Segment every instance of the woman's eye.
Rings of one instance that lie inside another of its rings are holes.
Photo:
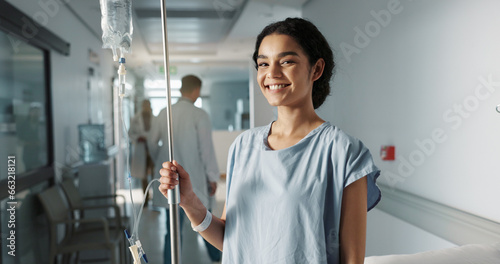
[[[289,60],[287,61],[283,61],[282,64],[291,64],[294,62]]]
[[[266,63],[259,63],[258,66],[259,68],[268,66],[268,64]]]

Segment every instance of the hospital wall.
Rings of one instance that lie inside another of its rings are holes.
[[[347,1],[311,0],[303,7],[303,17],[313,21],[325,35],[335,51],[337,67],[333,83],[332,95],[319,111],[320,115],[349,133],[361,139],[370,148],[376,163],[382,170],[381,183],[484,218],[500,222],[500,213],[498,209],[500,178],[498,174],[500,163],[498,152],[500,148],[500,114],[495,111],[495,106],[500,103],[500,23],[500,2],[491,0],[471,1],[464,0],[426,1],[396,0],[374,1],[365,0]],[[394,145],[396,149],[396,161],[381,161],[379,151],[382,145]]]
[[[78,155],[79,148],[78,143],[78,124],[88,124],[89,120],[93,123],[104,123],[106,130],[106,140],[110,140],[112,136],[112,90],[111,79],[114,74],[112,58],[110,50],[101,49],[102,42],[100,38],[89,31],[66,7],[62,1],[46,1],[8,0],[8,2],[70,44],[70,56],[65,56],[54,51],[50,51],[52,102],[54,141],[54,158],[58,175],[60,175],[61,167],[70,165],[80,159]],[[89,51],[95,53],[95,62],[90,60]],[[89,75],[89,67],[94,70],[93,77]]]

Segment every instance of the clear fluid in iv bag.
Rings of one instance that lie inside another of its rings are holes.
[[[102,39],[103,41],[103,48],[108,48],[112,49],[115,60],[118,58],[117,51],[118,49],[122,53],[129,53],[132,40],[133,29],[132,18],[132,11],[131,0],[100,0],[101,14],[101,27],[103,31]]]

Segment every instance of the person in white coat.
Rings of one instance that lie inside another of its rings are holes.
[[[150,136],[151,128],[155,118],[152,112],[150,101],[146,99],[142,101],[141,110],[131,119],[130,128],[128,132],[130,139],[133,144],[133,151],[131,164],[130,168],[132,176],[141,180],[142,188],[144,194],[149,181],[148,176],[153,174],[154,166],[153,159],[148,147],[148,142],[151,141]],[[143,198],[147,199],[147,195]]]
[[[182,78],[181,97],[172,107],[172,119],[173,153],[175,159],[182,163],[186,169],[192,176],[192,184],[194,190],[205,206],[209,207],[210,197],[214,195],[217,187],[217,182],[220,176],[220,172],[217,165],[212,139],[211,124],[208,114],[203,110],[195,106],[194,103],[200,95],[202,82],[199,78],[193,75],[189,75]],[[159,172],[162,167],[162,163],[171,160],[168,153],[167,122],[167,113],[165,108],[159,114],[156,122],[151,134],[152,138],[152,147],[157,149],[156,165],[155,172]],[[170,263],[171,259],[170,249],[169,220],[169,214],[167,210],[167,233],[165,237],[164,263]],[[209,255],[214,260],[220,259],[220,252],[214,247],[207,243]],[[188,234],[182,234],[182,236],[196,236],[195,231]],[[162,195],[158,195],[160,199],[165,200],[162,204],[166,205],[166,200]],[[181,213],[181,225],[185,214]],[[152,198],[156,204],[156,196]],[[162,142],[162,147],[157,143]]]

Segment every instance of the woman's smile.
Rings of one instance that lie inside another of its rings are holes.
[[[282,90],[290,85],[291,84],[269,84],[271,85],[266,85],[266,88],[270,89],[273,92],[280,92],[278,91]]]

